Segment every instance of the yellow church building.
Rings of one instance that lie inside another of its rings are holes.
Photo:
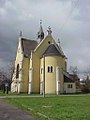
[[[75,93],[76,91],[76,87],[75,83],[70,77],[68,72],[67,71],[67,59],[62,50],[59,42],[57,44],[52,35],[52,32],[50,26],[47,31],[48,34],[45,37],[43,30],[41,22],[40,24],[40,29],[38,33],[38,39],[37,41],[33,40],[30,40],[22,37],[22,35],[19,36],[18,47],[16,55],[15,63],[15,67],[12,80],[11,88],[11,92],[23,93],[27,93],[29,94],[34,93],[38,93],[43,94],[41,93],[45,92],[45,94],[55,94],[59,95],[61,93]]]

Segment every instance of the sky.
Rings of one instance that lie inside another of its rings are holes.
[[[52,30],[52,35],[56,42],[60,39],[60,44],[64,52],[68,59],[68,69],[72,66],[77,66],[78,69],[80,73],[81,73],[89,68],[90,68],[90,53],[89,55],[90,49],[90,0],[0,0],[0,69],[5,68],[6,68],[9,63],[15,59],[16,52],[18,43],[19,31],[22,31],[23,35],[23,37],[31,39],[37,40],[37,33],[39,29],[40,18],[41,20],[42,18],[42,23],[43,29],[45,33],[45,37],[47,34],[47,30],[49,25],[50,26]]]

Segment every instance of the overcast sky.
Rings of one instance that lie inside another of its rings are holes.
[[[68,59],[68,69],[70,65],[71,66],[77,66],[79,70],[79,71],[83,71],[87,69],[90,65],[90,0],[0,0],[0,70],[2,67],[6,67],[8,62],[14,59],[15,59],[15,57],[17,46],[19,31],[22,30],[23,32],[23,37],[29,38],[32,39],[36,39],[37,37],[36,35],[39,29],[39,22],[41,18],[43,22],[43,27],[45,34],[47,34],[46,32],[49,25],[52,29],[52,34],[55,40],[57,41],[59,37],[61,44],[61,46],[64,52]]]

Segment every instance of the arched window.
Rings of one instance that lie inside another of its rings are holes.
[[[53,67],[51,65],[51,72],[53,72]]]
[[[53,72],[53,66],[48,66],[48,72],[51,73]]]
[[[19,64],[17,64],[16,75],[16,79],[19,78]]]

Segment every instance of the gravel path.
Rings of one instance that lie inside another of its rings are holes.
[[[1,100],[0,101],[0,120],[37,120],[37,119],[32,117],[29,113],[30,112],[27,112],[23,110],[21,110],[14,106],[10,104],[6,103]]]

